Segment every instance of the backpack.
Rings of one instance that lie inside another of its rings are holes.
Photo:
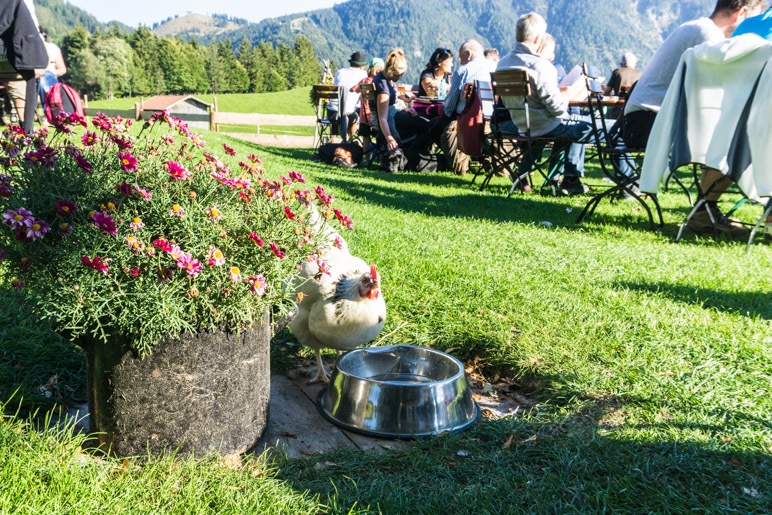
[[[362,147],[356,142],[348,142],[344,143],[327,143],[319,146],[317,154],[319,159],[325,163],[348,168],[355,167],[361,162],[363,155]]]
[[[457,146],[460,151],[470,156],[475,157],[481,156],[483,152],[483,141],[485,122],[483,111],[482,103],[476,91],[476,87],[471,83],[467,85],[465,90],[466,102],[463,112],[457,117]]]
[[[75,113],[82,117],[86,116],[84,110],[80,96],[73,88],[66,84],[59,82],[51,87],[45,97],[45,101],[44,105],[46,118],[51,124],[60,113]]]

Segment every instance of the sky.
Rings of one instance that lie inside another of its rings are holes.
[[[147,0],[66,0],[71,4],[83,9],[97,18],[100,22],[119,21],[136,28],[140,23],[149,26],[173,16],[190,13],[207,14],[224,14],[245,19],[252,22],[257,22],[265,18],[271,18],[318,9],[327,8],[344,0]]]

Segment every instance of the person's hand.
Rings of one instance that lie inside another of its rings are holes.
[[[414,117],[418,115],[415,109],[411,107],[408,107],[405,111],[409,113],[410,115]]]
[[[387,149],[390,153],[400,147],[398,143],[394,137],[390,135],[386,137]]]

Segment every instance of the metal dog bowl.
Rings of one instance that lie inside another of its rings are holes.
[[[448,431],[460,431],[470,426],[479,417],[479,410],[474,402],[462,363],[448,354],[429,348],[400,345],[365,348],[351,351],[342,356],[337,362],[329,385],[319,393],[317,404],[323,416],[335,424],[349,430],[373,436],[392,438],[408,438],[435,435]]]

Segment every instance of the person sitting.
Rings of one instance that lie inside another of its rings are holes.
[[[656,116],[662,105],[665,95],[678,67],[681,56],[685,50],[706,42],[720,41],[731,36],[733,32],[745,18],[759,14],[763,6],[763,0],[718,0],[710,17],[697,19],[680,25],[664,42],[654,54],[625,104],[623,137],[627,148],[646,148]],[[729,220],[718,208],[717,202],[722,193],[729,187],[732,181],[717,170],[705,167],[700,178],[700,189],[706,193],[706,207],[696,212],[687,225],[695,234],[712,233],[714,229],[729,236],[744,236],[749,232],[745,227]]]
[[[371,127],[372,117],[372,107],[370,102],[362,101],[360,97],[359,120],[359,134],[361,137],[364,154],[367,154],[370,149],[371,139],[373,135]],[[376,75],[382,71],[385,65],[383,59],[379,58],[374,58],[370,60],[368,71],[368,76],[351,88],[350,91],[359,94],[361,90],[360,85],[365,84],[372,84]]]
[[[620,66],[613,71],[605,88],[603,94],[607,96],[624,96],[641,76],[641,71],[636,69],[637,61],[637,57],[631,52],[625,52],[621,57],[620,62]]]
[[[49,63],[46,69],[44,76],[39,79],[38,84],[41,105],[45,106],[45,96],[53,85],[57,84],[59,78],[66,74],[67,70],[60,47],[50,39],[48,35],[40,25],[39,30],[44,42],[49,59]]]
[[[408,67],[404,52],[401,48],[395,48],[388,53],[384,69],[374,77],[376,114],[379,128],[385,140],[388,152],[393,152],[399,148],[401,143],[421,132],[427,132],[429,124],[428,120],[418,117],[415,111],[410,107],[400,110],[395,107],[398,98],[406,102],[411,101],[411,96],[407,94],[398,94],[395,83],[407,72]]]
[[[497,70],[516,69],[528,70],[531,83],[531,93],[527,99],[530,109],[530,121],[531,135],[535,137],[543,136],[562,139],[553,145],[550,168],[558,170],[563,176],[560,192],[564,195],[584,194],[590,189],[580,181],[584,173],[584,144],[595,140],[591,122],[583,117],[568,117],[568,90],[564,92],[558,87],[557,72],[551,61],[537,52],[547,32],[547,23],[541,15],[532,12],[519,17],[516,27],[517,44],[513,50],[499,62]],[[534,160],[540,157],[542,147],[525,153],[517,169],[517,177],[521,177],[530,172],[534,164]],[[518,127],[526,127],[525,111],[514,110],[510,112],[515,116],[511,121],[501,123],[501,129],[505,132],[516,132]]]
[[[420,75],[419,82],[418,95],[426,97],[435,97],[441,100],[445,98],[448,87],[453,65],[453,55],[452,51],[446,48],[437,48],[432,54],[426,68]]]
[[[351,93],[342,96],[345,100],[345,106],[338,106],[338,99],[331,99],[327,105],[328,118],[333,124],[333,133],[339,132],[343,143],[357,131],[357,110],[359,102],[359,93]],[[334,76],[333,84],[339,86],[347,92],[361,80],[367,77],[367,72],[363,69],[368,63],[361,52],[356,51],[349,57],[349,67],[339,69]],[[339,130],[335,129],[339,126]]]
[[[488,48],[484,50],[484,56],[489,62],[489,72],[494,72],[500,60],[500,55],[498,49],[494,48]]]
[[[440,145],[448,163],[455,174],[463,175],[469,170],[469,157],[458,149],[457,140],[457,116],[462,113],[466,104],[463,93],[466,84],[476,80],[490,81],[489,63],[484,56],[484,49],[481,43],[471,38],[461,45],[459,52],[459,61],[461,65],[452,75],[450,86],[443,108],[444,115],[433,120],[433,131],[440,134]]]

